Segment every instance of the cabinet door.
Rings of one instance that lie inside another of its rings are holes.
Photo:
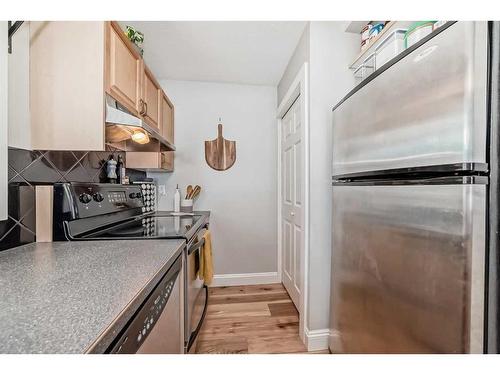
[[[138,115],[140,110],[139,102],[141,97],[142,59],[140,55],[134,48],[118,24],[114,22],[110,22],[107,26],[106,59],[106,92],[123,105],[134,114]]]
[[[29,62],[30,66],[29,77],[29,104],[31,128],[31,147],[36,150],[66,150],[105,151],[104,127],[104,107],[105,47],[107,23],[100,21],[77,22],[71,21],[30,21]]]
[[[173,151],[169,151],[167,152],[162,152],[161,155],[161,169],[169,172],[173,172],[174,170],[174,153]]]
[[[145,121],[151,126],[153,126],[159,129],[160,119],[160,105],[162,93],[160,86],[149,69],[145,65],[144,67],[143,93],[144,107],[143,116]]]
[[[162,97],[161,106],[161,134],[172,144],[174,144],[174,109],[173,105],[167,96],[163,93]]]
[[[129,168],[141,170],[156,170],[161,168],[161,160],[160,153],[156,152],[127,152],[126,159],[126,168]]]
[[[172,172],[174,169],[174,152],[170,151],[168,152],[127,152],[126,159],[126,168],[130,168],[135,169],[146,171],[167,172]]]

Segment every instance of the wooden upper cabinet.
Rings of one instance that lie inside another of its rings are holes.
[[[141,111],[141,100],[142,58],[129,41],[121,28],[116,22],[106,22],[106,29],[106,92],[109,94],[135,115],[139,115]]]
[[[162,91],[160,86],[149,69],[145,64],[144,66],[143,87],[143,91],[144,109],[142,113],[144,120],[151,126],[153,126],[159,129],[160,127],[160,114]]]
[[[29,79],[29,102],[31,137],[32,148],[40,150],[105,150],[104,125],[104,89],[105,22],[43,21],[31,21],[29,27],[29,64],[30,68]]]
[[[174,144],[174,109],[173,105],[167,96],[162,92],[161,103],[161,133],[164,138],[172,144]]]
[[[17,52],[13,57],[22,52],[24,57],[29,54],[29,60],[13,60],[19,69],[25,68],[19,75],[26,81],[24,87],[29,93],[29,99],[24,92],[23,100],[17,113],[29,112],[23,132],[31,134],[24,147],[43,150],[105,150],[106,141],[105,122],[106,113],[105,94],[109,94],[134,115],[142,119],[173,143],[173,106],[163,92],[157,80],[145,64],[141,55],[127,37],[117,22],[31,21],[25,32],[22,28],[16,38],[26,37],[24,50],[18,42],[14,48]],[[152,148],[147,150],[157,155],[150,155],[149,162],[157,169],[172,168],[172,154],[161,156],[160,144],[152,143]],[[17,115],[16,119],[21,124],[22,118]],[[29,74],[26,73],[29,64]]]

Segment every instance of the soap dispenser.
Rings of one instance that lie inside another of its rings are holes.
[[[179,189],[178,184],[177,185],[174,196],[174,212],[180,212],[180,193]]]

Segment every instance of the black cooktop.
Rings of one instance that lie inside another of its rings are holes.
[[[171,238],[183,238],[190,239],[192,235],[203,223],[199,223],[203,219],[203,215],[190,215],[182,216],[167,214],[153,214],[133,219],[106,229],[82,236],[82,238],[91,239],[141,239],[148,238],[152,239]]]

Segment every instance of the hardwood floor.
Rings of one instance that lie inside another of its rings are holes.
[[[306,349],[299,337],[299,315],[282,284],[268,284],[232,287],[217,287],[209,288],[209,302],[205,322],[199,338],[197,353],[228,354],[259,353],[306,353]]]

